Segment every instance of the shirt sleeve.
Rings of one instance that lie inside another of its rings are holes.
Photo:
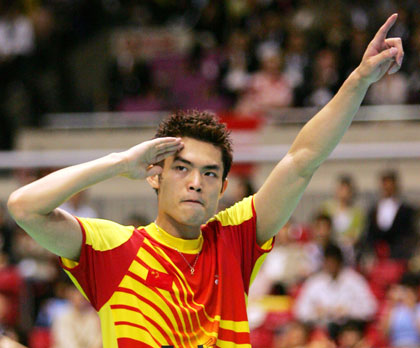
[[[310,278],[305,282],[297,299],[296,300],[294,308],[294,315],[300,320],[304,322],[309,322],[322,319],[318,317],[316,310],[316,305],[321,303],[319,293],[322,289],[319,285],[319,276],[315,276]]]
[[[108,301],[125,274],[142,243],[143,239],[142,235],[131,226],[124,226],[111,221],[101,219],[81,218],[77,218],[83,234],[83,239],[80,257],[77,262],[64,258],[60,258],[61,265],[81,292],[91,303],[97,311]]]
[[[240,264],[242,271],[242,277],[244,281],[244,287],[247,294],[249,287],[259,270],[265,258],[267,252],[272,250],[274,237],[270,239],[261,246],[259,246],[256,240],[256,224],[257,218],[254,203],[254,196],[250,196],[237,203],[231,207],[217,214],[214,219],[220,224],[220,236],[228,246],[233,253]]]
[[[373,317],[377,310],[377,302],[374,296],[371,291],[367,282],[361,275],[352,270],[348,270],[348,277],[349,279],[347,288],[349,292],[348,296],[347,296],[349,300],[346,305],[349,311],[350,316],[355,319],[367,320]]]

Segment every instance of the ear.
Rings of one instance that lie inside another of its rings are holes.
[[[159,190],[160,184],[160,174],[154,174],[156,175],[148,176],[146,179],[150,186],[154,189]]]
[[[221,191],[219,195],[219,199],[223,196],[227,188],[228,184],[228,179],[226,178],[223,183]]]

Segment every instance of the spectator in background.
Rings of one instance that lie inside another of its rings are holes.
[[[37,327],[43,327],[50,328],[55,318],[65,311],[69,306],[69,302],[67,296],[67,290],[69,286],[68,281],[64,272],[60,272],[59,276],[53,285],[53,292],[52,296],[43,301],[37,314],[35,325]]]
[[[0,327],[5,327],[14,330],[19,326],[21,317],[22,315],[20,306],[22,302],[24,293],[23,280],[16,266],[12,265],[8,262],[8,257],[4,252],[0,251]]]
[[[401,198],[400,193],[397,173],[393,171],[389,171],[382,174],[380,178],[380,193],[381,197],[371,208],[369,212],[367,227],[366,242],[371,249],[378,243],[386,243],[390,249],[390,253],[391,258],[404,259],[410,258],[416,244],[417,238],[415,231],[415,213],[413,208]]]
[[[418,281],[413,276],[406,275],[398,285],[392,287],[389,292],[389,301],[388,306],[381,320],[381,326],[384,333],[388,338],[392,347],[397,347],[412,348],[420,346],[420,304],[418,300],[418,292],[419,294]]]
[[[338,343],[337,348],[370,348],[372,347],[363,336],[364,336],[363,327],[359,323],[350,321],[341,328],[339,332],[337,340]]]
[[[356,244],[363,230],[365,218],[362,208],[354,204],[355,189],[352,178],[348,176],[342,176],[338,179],[335,194],[335,198],[324,203],[322,209],[323,212],[331,217],[333,229],[335,233],[335,240],[340,244],[352,247]]]
[[[41,304],[45,298],[51,295],[52,289],[52,285],[58,273],[57,261],[56,256],[42,248],[20,228],[16,227],[14,231],[13,247],[13,251],[16,258],[18,271],[23,279],[26,292],[26,299],[22,307],[24,324],[25,328],[29,328],[33,324]]]
[[[310,84],[310,90],[308,96],[306,97],[305,104],[309,106],[315,106],[322,107],[330,101],[338,89],[339,81],[338,61],[336,52],[329,48],[325,48],[317,52],[312,70],[312,76]]]
[[[302,102],[296,93],[304,88],[304,84],[307,82],[306,79],[310,63],[306,38],[303,32],[295,30],[292,30],[287,37],[285,45],[284,58],[284,74],[295,94],[294,97],[294,105],[302,105]]]
[[[236,103],[238,98],[245,90],[249,83],[250,77],[250,71],[253,61],[253,56],[251,53],[249,41],[249,37],[246,32],[239,31],[235,31],[230,37],[226,47],[226,56],[221,65],[221,83],[220,90],[230,98],[232,102]]]
[[[282,63],[282,58],[276,46],[266,46],[262,51],[260,55],[261,61],[261,69],[252,76],[250,81],[249,86],[242,97],[239,101],[237,106],[237,110],[244,115],[264,112],[272,108],[292,106],[293,93],[289,83],[281,71]]]
[[[303,324],[299,322],[295,321],[296,322],[291,322],[286,325],[283,330],[276,342],[274,348],[304,348],[308,347],[309,341],[309,331],[307,327]]]
[[[126,111],[128,101],[133,101],[137,98],[147,95],[152,89],[152,76],[150,66],[145,62],[136,57],[134,43],[127,39],[125,50],[120,53],[110,65],[108,75],[108,89],[109,109],[115,111]]]
[[[324,213],[319,213],[314,216],[311,226],[311,234],[312,240],[308,243],[304,245],[305,252],[309,257],[311,261],[311,273],[315,272],[321,269],[323,262],[323,255],[326,247],[332,243],[337,244],[340,248],[344,256],[345,263],[350,265],[353,264],[354,258],[354,250],[351,245],[341,244],[339,240],[335,237],[332,220],[330,216]]]
[[[306,323],[310,323],[316,326],[323,326],[327,327],[332,337],[336,337],[338,328],[350,320],[366,321],[371,319],[376,312],[377,308],[376,300],[370,290],[367,282],[361,275],[352,269],[344,266],[343,257],[340,248],[330,243],[325,249],[324,256],[323,270],[318,273],[311,276],[304,282],[303,287],[295,303],[295,314],[298,319]]]
[[[392,75],[387,75],[367,92],[366,99],[367,102],[374,105],[393,104],[404,104],[408,101],[409,95],[409,80],[403,72],[399,72]]]
[[[6,215],[4,207],[0,204],[0,252],[2,252],[7,256],[8,260],[8,262],[14,263],[15,259],[12,248],[13,230],[12,226],[9,224],[6,218]]]
[[[320,270],[322,266],[323,262],[323,256],[325,247],[332,243],[332,221],[330,216],[325,214],[319,213],[312,218],[311,231],[311,242],[305,246],[306,252],[309,256],[311,260],[312,269],[312,273]]]
[[[348,41],[343,44],[340,51],[341,65],[341,72],[340,77],[342,78],[352,71],[358,64],[364,53],[364,48],[368,44],[369,40],[369,33],[364,29],[353,28],[348,37]],[[360,15],[354,14],[358,17]]]
[[[420,56],[420,25],[415,28],[415,29],[410,37],[410,42],[409,46],[411,51],[411,54],[407,62],[407,72],[409,77],[408,81],[409,85],[409,99],[408,101],[412,104],[420,104],[420,59],[417,58]]]
[[[180,71],[177,71],[172,87],[171,93],[173,96],[172,104],[177,108],[190,109],[194,109],[198,108],[211,110],[216,112],[227,109],[229,104],[227,100],[223,96],[217,95],[217,81],[219,73],[219,66],[215,63],[218,61],[217,57],[211,57],[202,43],[196,42],[192,48]]]
[[[0,74],[1,78],[0,99],[0,149],[7,150],[13,149],[14,141],[14,135],[17,124],[13,110],[18,93],[26,94],[21,82],[26,79],[25,72],[27,69],[28,58],[34,47],[34,36],[33,27],[29,19],[21,11],[21,2],[16,0],[3,0],[0,4]]]
[[[74,216],[77,216],[89,218],[97,218],[98,216],[97,212],[87,203],[87,195],[88,191],[81,191],[70,198],[67,202],[63,203],[60,207]]]
[[[272,251],[267,256],[260,270],[250,288],[249,297],[250,301],[261,297],[270,294],[275,286],[282,286],[284,290],[298,283],[313,271],[312,261],[301,244],[297,242],[296,237],[302,234],[300,226],[290,221],[284,225],[276,236],[275,242]]]
[[[95,311],[75,286],[68,281],[66,289],[66,297],[69,302],[68,308],[54,317],[52,324],[52,336],[53,344],[52,348],[102,348],[102,343],[99,318]]]

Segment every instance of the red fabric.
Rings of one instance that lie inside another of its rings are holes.
[[[228,329],[219,328],[218,321],[213,322],[208,319],[220,316],[221,320],[240,322],[247,320],[245,295],[248,291],[251,274],[258,258],[267,252],[256,244],[256,213],[251,198],[247,199],[221,213],[218,217],[202,227],[203,244],[198,259],[195,255],[187,253],[183,255],[191,265],[197,260],[194,275],[191,275],[190,269],[178,250],[167,246],[164,242],[145,228],[134,232],[126,242],[110,250],[98,251],[87,245],[84,231],[84,243],[78,266],[68,270],[77,280],[97,310],[114,294],[111,311],[121,309],[142,313],[143,321],[127,322],[128,318],[124,318],[115,323],[102,323],[103,327],[111,325],[120,325],[121,333],[118,339],[119,347],[142,347],[141,343],[128,339],[136,326],[153,327],[166,333],[170,332],[174,333],[174,340],[184,339],[185,334],[195,342],[203,336],[209,336],[203,331],[217,333],[219,339],[229,341],[233,344],[249,344],[250,336],[245,332],[234,332],[234,328]],[[158,329],[156,320],[145,309],[149,307],[164,319]],[[127,294],[135,295],[135,304],[128,306],[126,302]],[[173,316],[179,329],[185,325],[185,330],[177,330],[168,318]],[[146,285],[148,292],[141,291]],[[161,307],[156,308],[155,303],[160,303]],[[165,294],[162,289],[170,290]],[[91,223],[96,223],[92,218]]]
[[[81,222],[78,220],[82,229],[83,237],[83,241],[79,264],[73,268],[65,267],[60,258],[61,266],[75,277],[81,286],[92,305],[98,311],[108,301],[123,278],[142,244],[143,240],[142,234],[135,229],[132,236],[125,244],[111,250],[102,251],[94,250],[91,246],[86,244],[86,233]]]
[[[0,269],[0,293],[3,297],[5,301],[6,308],[6,312],[4,318],[0,318],[0,322],[7,325],[14,326],[17,324],[19,317],[19,308],[20,300],[22,293],[23,285],[23,281],[18,271],[15,267],[10,266]]]
[[[151,286],[161,288],[165,290],[170,291],[172,287],[172,284],[174,280],[174,276],[171,274],[167,274],[160,272],[156,270],[151,270],[148,274],[147,276],[146,283]]]
[[[51,334],[49,329],[43,328],[34,328],[30,334],[29,337],[29,348],[50,348],[52,344]]]

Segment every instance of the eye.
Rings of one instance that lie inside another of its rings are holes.
[[[182,166],[177,166],[174,168],[178,171],[185,171],[188,169],[186,167]]]
[[[218,177],[216,173],[214,172],[207,172],[206,171],[205,176],[216,177],[217,178]]]

